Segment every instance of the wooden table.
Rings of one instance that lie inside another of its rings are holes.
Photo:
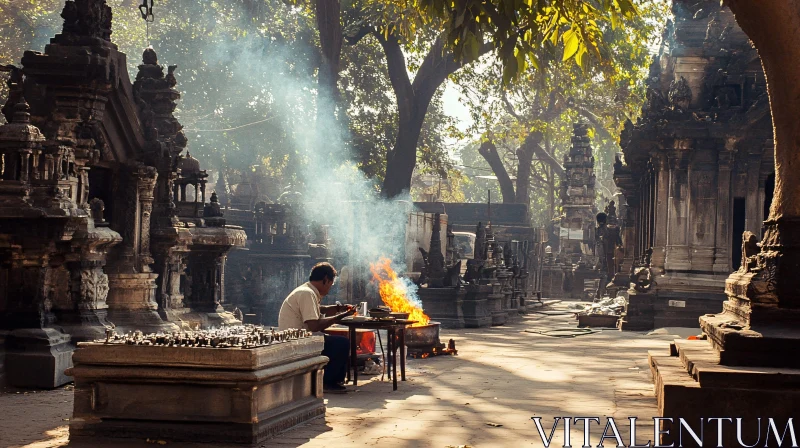
[[[404,320],[387,321],[373,320],[362,321],[346,318],[339,321],[339,324],[349,327],[350,353],[347,379],[349,382],[352,369],[352,375],[353,385],[357,387],[357,354],[356,329],[386,330],[388,335],[387,348],[389,352],[388,362],[390,365],[393,382],[393,390],[397,390],[397,351],[396,342],[399,342],[401,370],[401,380],[405,382],[405,330],[406,326],[416,323],[416,321]]]

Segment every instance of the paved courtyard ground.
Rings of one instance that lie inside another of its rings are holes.
[[[548,433],[555,416],[600,417],[603,427],[608,416],[615,417],[626,445],[629,435],[628,417],[639,417],[636,440],[641,444],[653,439],[652,417],[656,415],[656,404],[647,363],[647,350],[666,350],[675,333],[683,337],[696,331],[685,329],[660,330],[650,334],[607,330],[572,338],[549,337],[531,331],[577,326],[569,315],[547,315],[538,313],[526,316],[517,323],[485,329],[442,330],[442,340],[455,339],[459,355],[408,361],[408,380],[392,391],[390,382],[371,377],[350,394],[327,396],[327,416],[289,431],[266,443],[263,447],[354,447],[361,446],[402,447],[542,447],[542,443],[531,417],[540,416]],[[70,443],[68,427],[72,409],[72,389],[68,386],[52,391],[24,391],[6,388],[0,395],[0,446],[34,448],[75,447],[150,447],[164,445],[179,448],[209,446],[165,441],[99,441],[90,445]],[[582,423],[571,430],[572,446],[581,446],[583,442]],[[563,426],[558,426],[552,446],[563,446]],[[592,423],[592,445],[597,443],[603,428]],[[565,309],[562,303],[550,307],[551,312]],[[606,446],[617,446],[612,440],[606,440]]]

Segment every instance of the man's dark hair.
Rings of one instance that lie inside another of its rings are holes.
[[[607,221],[607,217],[606,213],[601,212],[596,215],[596,220],[599,226],[600,225],[605,224]]]
[[[337,276],[337,272],[333,266],[329,263],[325,262],[322,262],[315,265],[312,269],[309,277],[309,281],[320,281],[327,278],[329,281],[333,281],[336,276]]]

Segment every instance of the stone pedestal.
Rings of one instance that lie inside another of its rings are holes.
[[[496,282],[491,285],[493,291],[487,297],[487,304],[491,314],[492,321],[491,326],[505,325],[508,319],[508,314],[504,307],[505,294],[502,291],[502,285]]]
[[[92,436],[183,441],[258,444],[277,433],[325,414],[322,391],[322,372],[328,358],[320,355],[324,344],[321,336],[252,349],[222,349],[179,347],[162,347],[92,343],[80,343],[73,358],[75,365],[70,371],[75,379],[75,395],[73,416],[70,422],[70,439],[81,439]]]
[[[463,300],[466,294],[464,290],[460,288],[419,288],[418,295],[422,303],[424,312],[434,321],[440,322],[442,328],[464,328],[465,322],[463,307]]]
[[[655,293],[642,293],[632,289],[629,292],[628,303],[625,311],[619,321],[619,330],[642,331],[650,330],[654,328],[654,315],[652,303]]]
[[[488,296],[491,292],[491,285],[473,285],[469,284],[464,288],[465,294],[462,303],[464,322],[464,327],[471,328],[490,327],[492,323],[492,317],[488,305]]]
[[[565,277],[563,265],[546,264],[542,269],[541,287],[542,291],[542,297],[549,298],[565,298],[564,287]]]
[[[117,333],[139,330],[146,333],[162,331],[167,332],[178,330],[178,326],[173,323],[163,321],[157,311],[158,307],[155,301],[155,294],[157,274],[149,273],[127,274],[116,273],[108,274],[109,290],[107,299],[108,309],[108,320],[114,323]]]
[[[44,388],[49,389],[57,387],[72,381],[71,377],[64,372],[73,365],[71,360],[74,348],[70,341],[70,336],[52,328],[30,329],[12,330],[5,339],[5,375],[8,383],[16,387]]]

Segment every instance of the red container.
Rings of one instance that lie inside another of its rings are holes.
[[[374,330],[364,329],[356,329],[357,353],[358,355],[367,354],[374,354],[376,350],[376,338]],[[349,330],[346,328],[329,328],[323,331],[331,335],[341,336],[349,338]]]

